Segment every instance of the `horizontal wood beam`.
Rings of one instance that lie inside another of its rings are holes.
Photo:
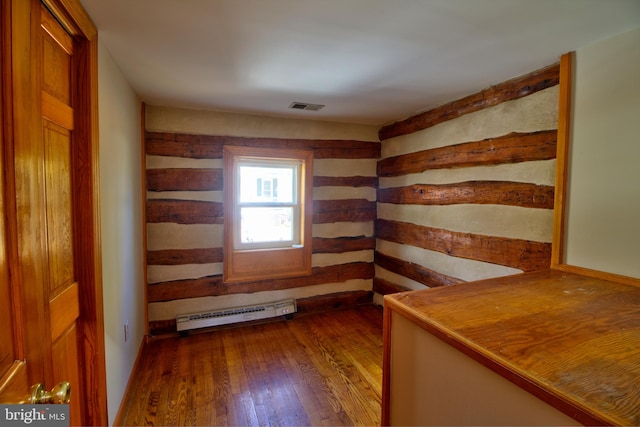
[[[360,176],[334,177],[324,176],[314,176],[314,187],[331,186],[358,187],[369,187],[378,188],[378,177]]]
[[[223,252],[222,248],[201,248],[199,249],[176,249],[149,251],[147,253],[147,265],[173,265],[196,264],[218,263],[223,261]]]
[[[195,264],[218,263],[223,261],[223,248],[198,248],[196,249],[174,249],[150,251],[147,252],[147,265],[176,265]],[[357,236],[359,237],[313,238],[313,253],[341,253],[364,250],[371,250],[375,248],[375,237]]]
[[[165,169],[148,169],[146,172],[148,191],[223,191],[223,170],[215,168],[207,169],[171,168]],[[365,187],[378,188],[378,177],[373,177],[359,176],[339,177],[315,176],[313,180],[314,187],[335,186],[352,187],[356,188],[361,187]]]
[[[191,135],[171,133],[146,132],[145,137],[145,151],[147,155],[153,155],[188,158],[203,159],[222,159],[224,143],[219,137],[204,135]]]
[[[158,302],[189,298],[269,291],[287,289],[330,283],[338,283],[354,279],[372,279],[374,275],[374,263],[356,262],[325,267],[313,267],[311,275],[299,277],[282,279],[273,279],[253,282],[225,284],[221,275],[210,276],[196,279],[190,279],[158,283],[148,285],[148,302]]]
[[[373,278],[373,289],[372,287],[373,292],[377,293],[381,295],[386,295],[400,292],[411,291],[411,289],[407,287],[402,286],[387,280],[377,277]]]
[[[217,159],[223,157],[223,147],[227,145],[285,149],[306,149],[313,150],[315,159],[333,158],[354,159],[368,158],[375,159],[380,158],[381,148],[380,142],[375,142],[351,140],[320,140],[240,137],[147,132],[145,140],[146,154],[150,155],[171,156],[202,159]]]
[[[547,209],[553,209],[554,203],[554,187],[525,183],[501,181],[469,181],[458,183],[433,185],[425,184],[418,184],[402,187],[382,189],[378,190],[378,202],[382,203],[428,205],[479,204],[494,204]]]
[[[365,199],[348,199],[344,200],[317,200],[313,202],[314,206],[313,211],[313,224],[341,222],[355,222],[372,221],[376,219],[377,205],[375,201],[369,201]]]
[[[444,286],[464,282],[463,280],[442,274],[418,264],[410,262],[386,255],[376,251],[375,256],[375,264],[389,271],[411,279],[424,285],[430,287],[435,287]]]
[[[411,153],[387,158],[378,162],[377,167],[378,176],[383,177],[397,176],[414,173],[420,173],[428,170],[435,169],[516,163],[520,162],[553,159],[556,155],[556,148],[557,130],[552,130],[529,133],[511,133],[503,136],[477,141],[464,143]]]
[[[328,238],[314,237],[312,243],[312,249],[313,253],[340,253],[364,250],[371,250],[375,248],[375,237],[357,236],[355,237],[344,237]]]
[[[373,295],[372,291],[347,291],[342,292],[315,296],[296,300],[297,309],[300,314],[340,309],[345,308],[351,308],[358,305],[368,304],[372,303]]]
[[[559,84],[559,75],[560,67],[558,63],[493,86],[479,92],[406,119],[383,127],[379,131],[379,137],[381,141],[391,138],[416,132],[446,121],[508,101],[524,97],[536,92]]]
[[[451,256],[486,262],[510,267],[524,271],[535,271],[550,268],[551,244],[524,240],[459,232],[422,226],[409,223],[378,219],[376,223],[376,237],[393,242],[410,245],[447,254]]]
[[[223,224],[223,217],[224,211],[222,203],[218,202],[178,200],[152,199],[147,201],[146,206],[146,215],[147,223],[159,223],[166,222],[182,224]]]
[[[223,173],[222,169],[199,169],[177,168],[169,168],[165,169],[147,169],[146,174],[147,191],[223,191]]]
[[[147,223],[154,223],[169,222],[183,224],[224,224],[223,217],[224,211],[222,203],[217,202],[178,200],[152,199],[147,201]],[[358,222],[375,220],[376,214],[376,202],[359,199],[350,199],[346,200],[329,200],[313,201],[313,224],[340,222]]]

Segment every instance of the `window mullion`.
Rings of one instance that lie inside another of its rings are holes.
[[[252,202],[248,203],[238,203],[237,206],[241,208],[246,207],[271,207],[275,208],[282,207],[291,207],[295,208],[299,207],[299,204],[293,203],[261,203]]]

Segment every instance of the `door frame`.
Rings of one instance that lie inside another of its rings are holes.
[[[36,65],[34,59],[36,33],[39,29],[40,6],[44,4],[74,39],[74,83],[73,98],[75,127],[72,137],[72,154],[73,168],[81,178],[73,181],[74,204],[82,208],[74,211],[74,245],[78,249],[75,264],[77,268],[76,274],[81,285],[79,292],[80,313],[78,321],[81,384],[74,387],[82,403],[83,425],[108,425],[106,381],[99,190],[98,101],[98,57],[97,30],[78,0],[3,0],[1,8],[2,46],[2,126],[5,169],[5,193],[7,209],[7,237],[9,241],[9,263],[13,292],[12,296],[15,320],[19,329],[26,319],[44,322],[48,314],[40,301],[43,292],[21,285],[30,278],[22,277],[17,256],[10,254],[18,252],[16,232],[18,217],[15,198],[7,197],[15,194],[16,178],[21,172],[14,167],[13,143],[21,138],[43,138],[33,129],[38,129],[40,107],[36,101],[40,99]],[[20,360],[28,360],[27,379],[30,384],[50,379],[51,367],[47,366],[50,350],[43,349],[39,339],[41,332],[25,331],[25,339],[17,343],[16,354]]]

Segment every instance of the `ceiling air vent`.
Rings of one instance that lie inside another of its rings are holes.
[[[292,102],[289,106],[289,108],[294,109],[302,110],[317,111],[325,107],[325,105],[319,104],[314,104],[298,102]]]

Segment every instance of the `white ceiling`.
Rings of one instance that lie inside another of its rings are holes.
[[[101,39],[142,101],[151,104],[380,125],[398,120],[556,62],[562,54],[636,27],[640,26],[640,0],[80,0],[98,28]],[[293,101],[326,104],[325,108],[317,112],[287,109]]]

